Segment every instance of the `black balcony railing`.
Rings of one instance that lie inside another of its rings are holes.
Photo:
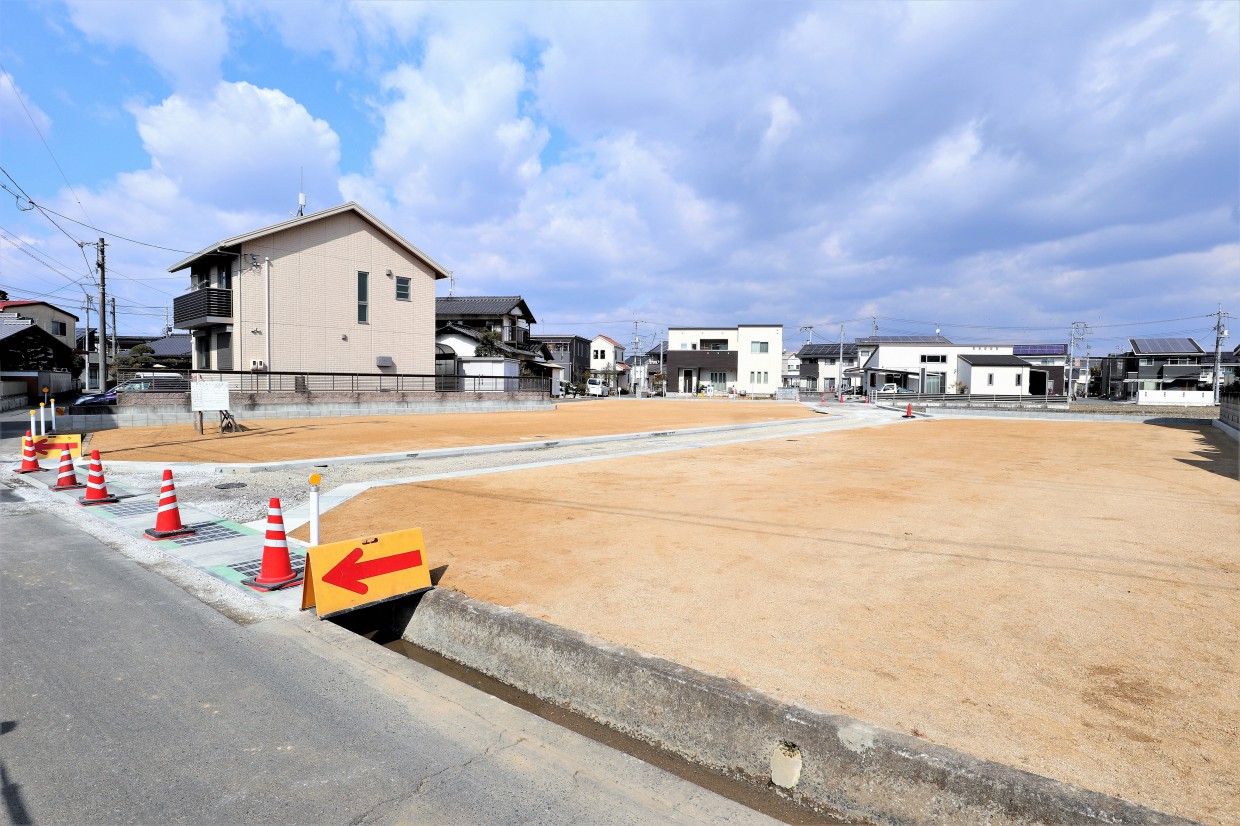
[[[174,298],[173,317],[175,327],[185,329],[232,322],[232,299],[231,290],[218,288],[202,288]]]

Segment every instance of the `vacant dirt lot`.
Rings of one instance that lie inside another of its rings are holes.
[[[562,404],[555,410],[480,414],[437,414],[401,416],[245,421],[246,433],[221,435],[208,428],[206,436],[198,436],[191,425],[119,429],[95,433],[89,445],[117,461],[144,461],[242,463],[425,450],[439,448],[653,431],[818,417],[801,404],[766,402],[685,403],[658,399],[594,401]]]
[[[432,565],[449,565],[441,585],[759,688],[783,699],[856,716],[979,755],[1207,822],[1236,824],[1240,795],[1240,497],[1236,446],[1207,425],[938,420],[934,421],[389,488],[371,492],[325,515],[324,542],[418,525],[425,529]]]

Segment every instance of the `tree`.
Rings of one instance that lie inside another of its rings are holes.
[[[492,330],[486,330],[481,333],[479,341],[475,348],[474,357],[495,357],[503,355],[503,349],[498,333]]]
[[[137,344],[126,353],[117,356],[112,366],[113,376],[119,376],[122,371],[135,370],[152,367],[155,363],[154,352],[153,348],[146,344]]]

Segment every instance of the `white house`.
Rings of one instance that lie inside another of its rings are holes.
[[[782,382],[783,326],[778,324],[740,325],[734,328],[671,328],[668,332],[668,346],[665,372],[668,377],[668,391],[683,394],[695,394],[699,387],[706,387],[715,393],[726,393],[730,390],[747,395],[774,395]]]
[[[941,336],[911,337],[858,340],[859,357],[865,341],[875,348],[862,363],[865,390],[872,392],[887,384],[894,384],[904,390],[931,394],[967,392],[1001,394],[1061,395],[1063,391],[1065,345],[977,344],[956,344]],[[1003,357],[1003,364],[992,361],[988,366],[996,369],[986,372],[978,385],[979,364],[997,357]],[[1002,386],[1008,389],[991,389]]]
[[[599,334],[592,339],[590,347],[590,370],[592,375],[603,379],[615,390],[627,386],[628,370],[624,362],[625,347],[610,337]]]

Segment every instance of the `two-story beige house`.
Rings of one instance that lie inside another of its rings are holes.
[[[75,327],[79,317],[46,302],[35,300],[0,300],[0,313],[9,313],[33,321],[36,326],[46,331],[70,349],[74,349],[76,332]]]
[[[194,369],[287,372],[434,374],[435,361],[435,281],[449,276],[442,266],[356,203],[349,203],[220,241],[169,267],[169,272],[189,271],[192,291],[174,299],[174,326],[192,331]]]

